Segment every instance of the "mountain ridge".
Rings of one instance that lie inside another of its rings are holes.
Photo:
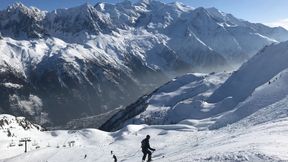
[[[285,113],[287,102],[287,88],[286,84],[288,67],[285,60],[288,56],[287,50],[288,48],[288,41],[286,41],[265,47],[237,70],[232,73],[212,73],[207,75],[201,74],[187,74],[181,77],[176,78],[149,94],[142,97],[134,103],[114,115],[99,128],[108,131],[113,131],[118,130],[130,124],[166,125],[175,124],[188,124],[196,127],[200,130],[213,129],[220,129],[236,123],[240,121],[241,124],[253,125],[253,123],[246,123],[245,120],[259,124],[261,119],[262,122],[269,121],[276,117],[281,119],[286,117]],[[275,112],[266,115],[264,111]],[[260,116],[269,116],[269,120]],[[278,112],[277,106],[280,107]]]

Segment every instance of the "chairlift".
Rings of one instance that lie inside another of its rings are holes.
[[[33,141],[32,146],[37,146],[38,145],[35,139],[34,142]]]
[[[25,145],[25,151],[23,152],[27,153],[27,142],[31,142],[31,138],[29,137],[25,137],[27,138],[21,138],[19,141],[20,143],[24,143]]]

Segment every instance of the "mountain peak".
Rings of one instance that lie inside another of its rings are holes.
[[[185,12],[191,11],[193,8],[184,4],[180,2],[175,1],[177,2],[169,3],[179,10]]]
[[[20,9],[24,8],[28,8],[28,7],[24,5],[24,4],[20,2],[17,2],[13,4],[9,6],[8,5],[8,9],[15,9],[20,8]]]
[[[28,11],[32,12],[30,11],[38,12],[42,12],[41,10],[35,7],[31,7],[33,6],[29,7],[25,6],[24,4],[20,2],[17,2],[7,7],[7,10],[8,12],[17,11],[17,10],[23,12],[30,12]]]
[[[194,10],[194,11],[201,12],[207,12],[207,10],[203,7],[199,7],[195,9]]]
[[[141,0],[136,4],[144,7],[145,7],[145,8],[151,5],[151,3],[156,2],[153,0]]]
[[[91,9],[95,9],[94,8],[91,4],[88,3],[84,3],[84,4],[70,8],[63,8],[57,9],[51,12],[51,13],[56,14],[66,14],[68,13],[71,17],[72,15],[73,14],[77,14],[82,13],[80,14],[85,14],[91,10]]]
[[[24,15],[29,16],[29,17],[39,21],[40,20],[44,18],[45,16],[45,11],[41,11],[41,10],[35,7],[28,7],[23,4],[19,2],[18,2],[16,3],[15,3],[9,6],[8,7],[6,10],[7,13],[12,14],[18,14],[20,13]]]
[[[86,3],[72,8],[64,9],[58,9],[46,15],[46,25],[50,27],[49,31],[55,32],[54,34],[58,35],[60,38],[64,38],[62,33],[67,33],[74,34],[84,32],[82,31],[87,32],[91,34],[98,34],[101,32],[106,33],[110,33],[111,31],[111,23],[109,17],[101,12],[101,10],[98,10],[93,6],[88,3]]]
[[[140,0],[139,3],[149,4],[154,0]]]
[[[227,14],[223,12],[214,7],[209,8],[205,9],[208,11],[211,16],[215,17],[224,18],[226,15]]]
[[[75,7],[83,10],[89,10],[95,7],[92,6],[92,5],[86,2],[86,3],[83,4],[78,7]]]

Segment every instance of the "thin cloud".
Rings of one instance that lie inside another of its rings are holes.
[[[273,27],[279,27],[279,26],[283,27],[288,30],[288,19],[281,19],[283,20],[274,21],[276,22],[264,23],[267,25]]]

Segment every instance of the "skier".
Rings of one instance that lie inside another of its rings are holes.
[[[117,158],[115,154],[114,155],[113,151],[111,151],[111,154],[114,160],[114,162],[117,162]]]
[[[150,135],[147,135],[146,138],[141,141],[141,146],[143,154],[142,162],[144,162],[146,158],[146,157],[148,153],[148,162],[152,161],[151,157],[152,153],[151,151],[155,151],[155,149],[151,148],[149,143]]]

